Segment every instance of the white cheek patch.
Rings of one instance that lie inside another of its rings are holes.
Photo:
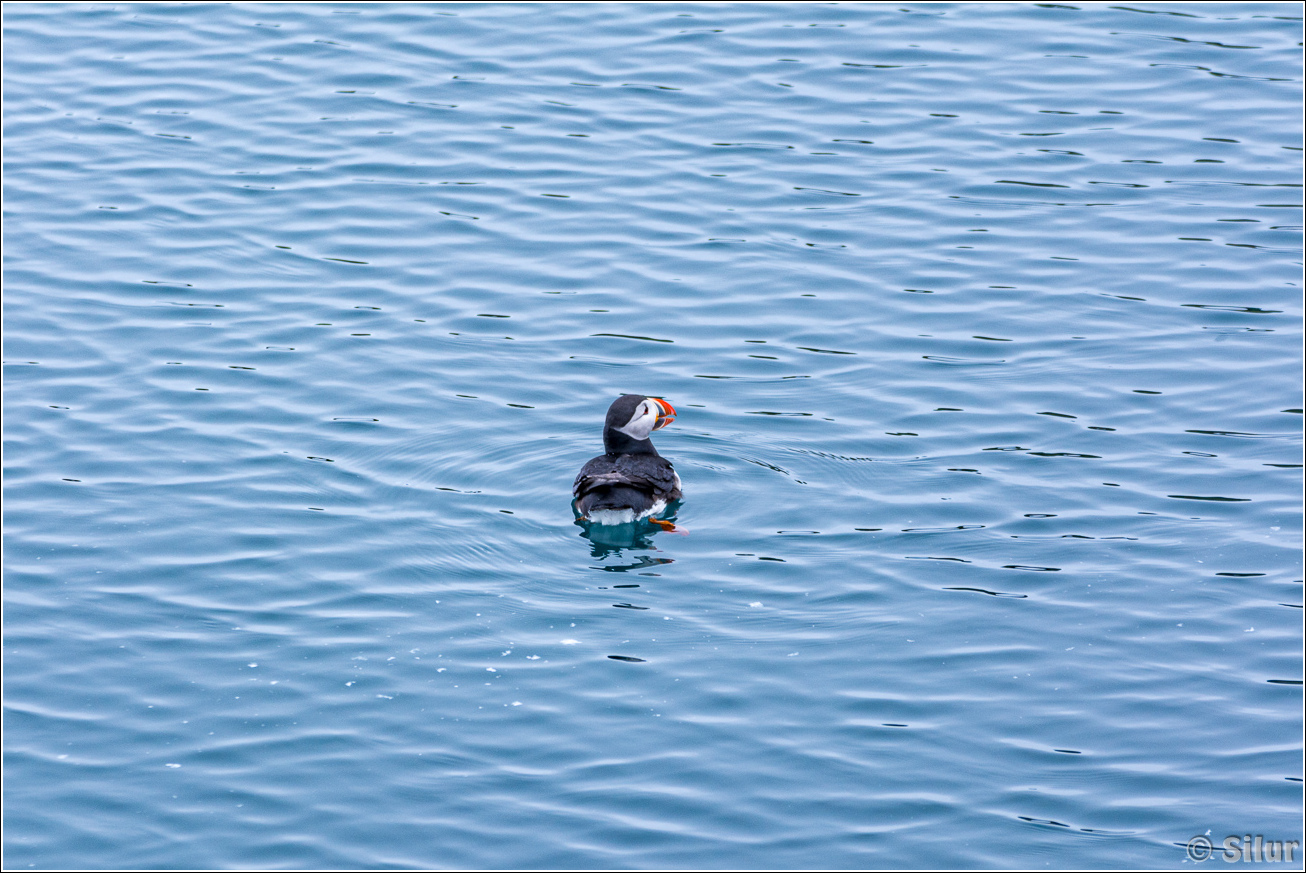
[[[616,429],[636,440],[644,440],[648,438],[657,420],[657,414],[649,409],[647,403],[640,406],[643,413],[624,426]]]

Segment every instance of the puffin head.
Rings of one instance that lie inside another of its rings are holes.
[[[605,422],[605,430],[615,430],[637,441],[646,441],[652,431],[661,428],[675,420],[676,412],[672,405],[663,399],[637,395],[627,394],[620,397],[609,407]]]

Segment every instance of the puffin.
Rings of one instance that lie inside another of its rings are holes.
[[[649,438],[651,433],[675,420],[676,410],[665,399],[626,393],[613,402],[607,412],[603,433],[605,454],[592,458],[582,467],[573,484],[574,508],[579,520],[605,525],[620,525],[646,520],[667,530],[675,530],[674,523],[656,518],[670,502],[682,498],[681,481],[670,461],[659,455]]]

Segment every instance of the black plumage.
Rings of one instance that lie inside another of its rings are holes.
[[[640,395],[623,395],[614,402],[608,411],[603,432],[605,453],[588,461],[577,476],[573,488],[576,511],[580,517],[608,523],[622,523],[648,517],[682,496],[680,480],[671,462],[658,454],[646,434],[674,420],[675,410],[665,401]]]

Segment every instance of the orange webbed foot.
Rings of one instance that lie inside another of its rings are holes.
[[[651,523],[657,525],[664,531],[672,533],[677,533],[683,535],[688,535],[689,531],[682,527],[677,527],[674,522],[666,520],[657,519],[650,516],[647,520]]]

